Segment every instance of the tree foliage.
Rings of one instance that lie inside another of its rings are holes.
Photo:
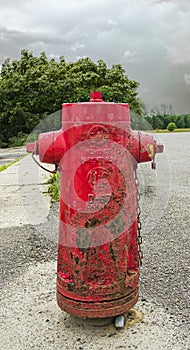
[[[0,77],[0,145],[5,146],[10,144],[18,135],[21,139],[32,131],[37,124],[46,116],[60,109],[63,102],[76,102],[89,101],[89,92],[98,90],[102,92],[104,101],[123,102],[128,102],[132,111],[141,114],[143,109],[140,101],[137,96],[137,90],[139,83],[128,78],[121,64],[116,64],[109,68],[103,60],[99,60],[97,64],[88,58],[82,58],[75,62],[66,62],[62,55],[58,62],[54,59],[48,59],[45,53],[41,53],[39,57],[35,57],[32,52],[23,49],[20,60],[15,60],[11,62],[10,59],[6,59],[2,66]]]
[[[176,128],[189,128],[190,126],[190,115],[175,115],[173,111],[173,109],[171,105],[162,104],[160,107],[156,107],[152,110],[150,114],[145,116],[145,119],[153,129],[167,129],[168,125],[168,124],[173,123],[176,125]]]

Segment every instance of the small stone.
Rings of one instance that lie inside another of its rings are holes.
[[[123,315],[120,315],[116,317],[115,320],[115,327],[118,328],[123,328],[124,327],[125,319]]]

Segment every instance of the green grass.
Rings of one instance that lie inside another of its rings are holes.
[[[190,128],[177,128],[173,131],[169,131],[166,129],[160,129],[152,130],[152,132],[159,133],[172,133],[170,132],[174,133],[178,132],[176,133],[181,132],[190,132]]]
[[[59,201],[60,197],[59,192],[60,194],[60,174],[58,171],[56,174],[52,174],[48,181],[47,182],[48,185],[49,183],[48,192],[50,194],[51,198],[51,202],[54,202]]]
[[[178,128],[180,129],[175,129],[174,132],[190,132],[190,128],[180,128],[182,129]]]
[[[11,162],[5,165],[0,166],[0,172],[5,170],[12,165],[18,162],[20,160],[18,159],[16,160]]]

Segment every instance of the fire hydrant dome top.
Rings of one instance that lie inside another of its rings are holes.
[[[100,123],[106,122],[115,123],[118,125],[118,122],[125,122],[129,127],[130,123],[130,109],[128,103],[124,103],[104,102],[102,98],[102,93],[98,91],[90,93],[90,102],[64,103],[62,105],[62,130],[66,124],[71,122],[76,123],[76,122],[83,123],[93,122]]]

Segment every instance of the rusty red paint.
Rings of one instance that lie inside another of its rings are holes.
[[[59,164],[61,175],[59,240],[58,249],[57,280],[57,300],[60,307],[72,315],[91,318],[96,317],[101,318],[114,316],[129,310],[136,302],[138,298],[138,286],[139,274],[137,232],[137,207],[136,198],[137,192],[134,175],[134,170],[138,162],[152,161],[157,151],[161,151],[161,146],[157,147],[152,135],[132,131],[130,127],[130,117],[128,104],[122,104],[106,103],[101,100],[101,94],[91,94],[91,103],[64,104],[62,110],[62,130],[39,135],[36,153],[38,153],[42,162]]]

